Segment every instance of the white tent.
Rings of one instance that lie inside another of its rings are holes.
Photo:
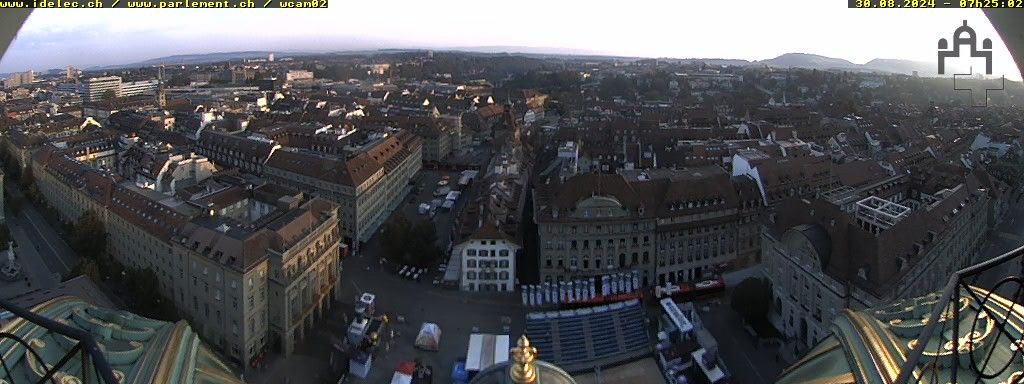
[[[439,343],[441,335],[441,331],[437,324],[431,323],[423,323],[420,331],[415,340],[415,346],[421,349],[434,351],[438,350]]]

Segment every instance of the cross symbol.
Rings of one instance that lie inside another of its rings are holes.
[[[1005,76],[1000,76],[999,80],[993,79],[981,79],[973,77],[973,66],[967,74],[954,74],[953,78],[955,90],[966,90],[971,99],[971,105],[977,107],[988,107],[989,91],[998,90],[1004,90],[1005,86]]]

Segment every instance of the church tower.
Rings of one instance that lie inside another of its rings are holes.
[[[164,109],[166,105],[166,98],[164,89],[164,85],[165,67],[161,65],[158,70],[157,81],[158,79],[158,88],[156,96],[157,98],[156,102],[160,109]]]

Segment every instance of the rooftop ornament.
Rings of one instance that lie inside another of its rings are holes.
[[[533,363],[536,358],[537,349],[531,346],[529,341],[526,335],[522,335],[518,340],[516,347],[510,349],[513,359],[513,365],[509,371],[512,381],[517,384],[532,384],[537,382],[537,373]]]

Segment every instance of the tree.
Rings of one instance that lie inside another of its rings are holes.
[[[21,185],[27,188],[35,183],[34,176],[34,171],[30,165],[25,167],[22,173],[20,180]]]
[[[616,97],[621,97],[624,99],[631,100],[635,99],[636,93],[636,87],[633,80],[621,75],[616,75],[603,78],[599,83],[598,94],[604,99],[612,99]]]
[[[73,227],[71,233],[71,247],[82,257],[97,260],[103,255],[106,249],[106,234],[104,226],[98,215],[94,211],[90,210],[81,215]]]
[[[421,220],[413,226],[409,237],[405,242],[405,259],[408,264],[419,267],[425,267],[437,261],[441,254],[441,250],[437,244],[437,237],[436,228],[432,222],[428,220]]]
[[[104,91],[101,96],[102,100],[110,100],[116,98],[116,93],[113,89],[109,89],[105,91]]]
[[[7,206],[11,213],[15,216],[19,215],[21,209],[22,203],[22,199],[19,197],[8,193],[4,190],[4,200]]]
[[[382,233],[384,241],[382,247],[381,257],[387,258],[395,262],[403,260],[405,249],[405,244],[410,234],[412,228],[410,223],[406,217],[401,213],[397,213],[384,229]]]
[[[6,251],[8,247],[11,238],[9,230],[6,224],[0,224],[0,251]]]
[[[83,275],[87,277],[94,282],[99,283],[101,279],[99,263],[93,259],[83,258],[63,277],[65,281],[78,276]]]
[[[743,280],[734,288],[730,304],[732,309],[741,315],[744,319],[748,321],[765,319],[771,309],[773,300],[772,290],[770,282],[766,279],[760,279],[751,277]]]
[[[437,244],[438,236],[434,224],[428,220],[422,220],[412,225],[403,214],[399,213],[387,224],[382,233],[384,240],[381,256],[395,262],[421,267],[425,267],[436,261],[441,256],[441,249]]]

